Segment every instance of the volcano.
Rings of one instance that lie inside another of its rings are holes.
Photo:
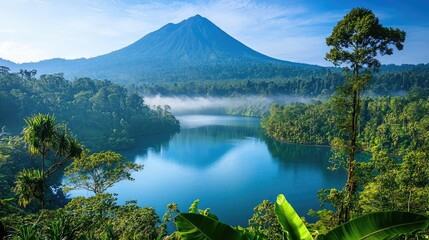
[[[291,62],[275,59],[260,53],[246,46],[229,35],[206,18],[196,15],[176,24],[169,23],[158,30],[150,33],[128,46],[104,55],[86,59],[67,60],[63,59],[51,59],[33,63],[13,64],[4,60],[5,65],[14,70],[19,69],[37,69],[39,74],[57,73],[62,72],[67,78],[88,77],[99,79],[107,79],[118,83],[148,81],[152,82],[159,81],[182,81],[186,80],[260,78],[261,72],[271,68],[283,68],[284,70],[274,76],[262,76],[265,78],[286,76],[280,76],[283,72],[294,73],[319,70],[323,68],[316,66]]]

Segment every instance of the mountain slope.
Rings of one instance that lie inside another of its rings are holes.
[[[0,58],[0,66],[4,66],[9,68],[14,69],[16,68],[16,64],[8,60],[7,60]]]
[[[226,33],[206,18],[196,15],[177,24],[168,24],[156,31],[148,34],[139,40],[126,47],[110,53],[93,58],[72,60],[56,59],[47,60],[35,63],[27,63],[18,65],[19,68],[36,69],[41,73],[48,73],[63,72],[68,77],[82,77],[86,76],[96,78],[109,79],[116,82],[154,81],[173,81],[186,80],[240,78],[258,78],[283,77],[284,73],[295,75],[302,71],[320,72],[322,68],[310,65],[294,63],[275,59],[257,52],[238,41]],[[269,71],[276,68],[275,76],[261,74],[261,71]]]
[[[112,57],[117,59],[123,56],[127,56],[133,59],[138,59],[172,61],[179,61],[183,63],[199,64],[246,61],[251,62],[278,62],[280,61],[261,54],[249,48],[240,42],[231,37],[207,19],[197,15],[178,24],[168,24],[157,31],[149,34],[131,45],[125,48],[101,57]]]

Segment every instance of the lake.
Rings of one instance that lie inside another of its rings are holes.
[[[176,202],[182,212],[186,212],[194,199],[200,199],[199,209],[211,208],[211,212],[217,215],[220,220],[231,225],[247,226],[247,220],[253,215],[253,208],[265,199],[274,202],[278,193],[283,193],[299,214],[308,218],[308,209],[320,209],[316,193],[321,188],[342,187],[345,181],[345,174],[341,172],[332,172],[327,169],[329,165],[330,148],[321,146],[311,146],[281,143],[263,136],[259,118],[232,116],[202,115],[178,116],[181,123],[181,132],[171,137],[161,136],[147,137],[138,141],[135,148],[122,153],[129,159],[145,165],[143,170],[133,174],[135,181],[125,181],[117,184],[108,191],[118,194],[118,200],[121,204],[128,200],[137,200],[139,205],[154,207],[161,218],[164,214],[167,203]],[[90,196],[90,192],[76,191],[72,195]]]

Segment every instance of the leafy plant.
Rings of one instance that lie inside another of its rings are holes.
[[[260,233],[264,235],[271,240],[284,240],[285,235],[282,227],[277,220],[277,216],[276,216],[274,204],[267,200],[263,200],[261,203],[254,208],[255,213],[253,214],[252,218],[249,219],[248,223],[249,227],[248,228],[250,232],[256,233]]]
[[[322,239],[337,240],[345,239],[349,240],[372,239],[376,240],[381,239],[385,240],[394,239],[400,236],[414,233],[425,230],[429,227],[429,217],[413,213],[392,211],[390,212],[378,212],[365,215],[339,226],[322,237]],[[240,227],[234,228],[216,220],[206,216],[193,213],[183,213],[174,218],[179,232],[182,239],[234,239],[239,240],[244,239],[248,240],[259,239],[268,239],[260,234],[252,232]],[[275,206],[275,211],[277,218],[283,229],[286,235],[286,240],[312,240],[313,238],[305,225],[293,208],[287,201],[283,194],[279,194]]]
[[[22,225],[24,226],[19,226],[16,230],[14,235],[12,239],[17,240],[36,240],[40,239],[40,235],[37,229],[36,225]]]
[[[394,239],[400,236],[422,231],[429,227],[429,218],[425,216],[406,212],[390,211],[392,212],[378,212],[365,215],[354,219],[342,225],[341,225],[327,233],[322,239],[336,240],[347,239],[353,240],[356,239],[383,239],[385,240]]]
[[[46,234],[47,238],[51,240],[71,240],[76,238],[75,235],[76,229],[73,228],[71,224],[65,217],[66,216],[62,216],[57,219],[51,222],[51,223],[48,227]]]
[[[24,169],[18,173],[16,177],[15,188],[14,186],[13,191],[18,197],[18,201],[19,205],[26,207],[34,199],[39,199],[43,204],[44,198],[44,194],[43,194],[45,186],[45,178],[43,173],[41,170],[31,169]]]
[[[239,232],[230,226],[203,215],[192,213],[182,213],[175,218],[175,222],[182,239],[186,240],[189,239],[237,239],[235,240],[243,239],[247,239],[242,236]]]
[[[312,239],[311,235],[304,223],[298,215],[293,208],[287,201],[283,194],[279,194],[277,198],[275,205],[275,211],[277,218],[283,229],[286,234],[286,239],[289,240],[299,239],[308,240]]]

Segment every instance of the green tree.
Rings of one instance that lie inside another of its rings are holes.
[[[82,146],[77,139],[71,136],[68,132],[66,125],[61,125],[56,124],[54,115],[37,114],[25,119],[26,125],[23,130],[24,140],[28,147],[29,152],[33,155],[40,155],[41,159],[41,170],[22,170],[17,176],[16,184],[14,191],[19,197],[19,203],[24,206],[28,205],[33,198],[39,199],[43,209],[45,202],[45,186],[46,179],[53,175],[57,170],[69,161],[80,156],[83,150]],[[51,154],[51,164],[46,171],[45,165],[50,152]],[[27,191],[34,191],[32,193]]]
[[[161,223],[159,216],[156,213],[154,208],[144,208],[137,206],[137,201],[129,201],[124,204],[126,205],[116,208],[113,214],[114,217],[109,218],[109,222],[113,227],[113,231],[120,234],[119,240],[138,239],[162,239],[162,237],[166,235],[167,232],[166,225]]]
[[[347,74],[346,81],[342,86],[337,89],[334,99],[334,104],[338,110],[337,121],[342,133],[340,137],[341,143],[337,144],[341,149],[346,170],[348,175],[346,184],[344,188],[345,194],[345,198],[338,210],[340,222],[347,222],[350,218],[350,213],[356,200],[356,193],[358,188],[358,184],[356,176],[356,164],[355,156],[358,149],[358,145],[357,141],[359,133],[359,116],[362,106],[362,95],[371,78],[371,71],[378,71],[380,67],[380,61],[376,58],[377,54],[386,55],[391,55],[393,52],[392,44],[399,50],[402,50],[405,39],[405,32],[398,29],[384,27],[380,24],[378,19],[371,10],[360,8],[354,8],[335,26],[331,35],[326,40],[327,45],[332,47],[326,55],[326,59],[330,61],[336,66],[344,65]]]
[[[116,183],[123,180],[134,180],[130,174],[134,171],[142,170],[143,165],[138,164],[126,161],[126,159],[121,155],[112,151],[106,151],[104,152],[95,153],[86,157],[82,157],[74,160],[71,165],[66,168],[67,183],[65,184],[71,189],[83,189],[94,192],[95,195],[102,194]]]
[[[71,200],[64,208],[65,212],[69,215],[69,221],[71,221],[77,226],[82,226],[83,229],[81,229],[79,234],[83,234],[89,229],[93,234],[98,235],[102,233],[109,217],[112,217],[115,210],[118,208],[116,195],[108,193],[104,194],[100,194],[86,198],[84,197],[76,197]]]
[[[55,120],[55,116],[51,115],[38,114],[31,117],[25,119],[26,125],[23,130],[24,140],[28,145],[28,149],[31,154],[41,156],[41,171],[44,172],[45,170],[45,163],[47,155],[50,150],[54,148],[55,142],[56,126]]]
[[[177,203],[172,202],[174,203],[171,203],[167,204],[167,209],[162,218],[165,224],[167,224],[170,222],[172,222],[173,225],[176,230],[177,230],[177,228],[174,222],[174,218],[179,214],[180,214],[180,211],[177,204]]]
[[[359,204],[364,213],[378,211],[388,211],[395,210],[422,213],[429,213],[428,201],[429,197],[429,187],[428,183],[429,175],[429,159],[427,153],[420,151],[412,151],[403,156],[403,163],[396,163],[394,159],[390,159],[386,156],[384,161],[378,161],[377,165],[381,165],[384,169],[381,171],[377,169],[377,174],[370,183],[366,184],[364,189],[360,195]]]
[[[26,152],[24,143],[21,137],[15,136],[10,136],[10,134],[4,131],[4,127],[0,132],[0,194],[1,198],[0,199],[4,198],[9,199],[14,197],[14,195],[11,191],[12,188],[16,179],[16,174],[23,168],[29,166],[30,161],[21,161],[19,160],[28,158],[28,153]],[[9,208],[1,203],[4,200],[0,200],[0,215],[4,215],[1,213],[7,212]]]
[[[24,169],[17,174],[16,179],[15,185],[13,189],[14,193],[18,196],[18,204],[25,207],[34,199],[38,199],[43,205],[44,201],[44,190],[45,178],[43,172],[39,170],[31,169]]]
[[[284,236],[283,231],[281,226],[277,220],[277,217],[274,210],[275,205],[267,200],[263,200],[261,204],[257,205],[254,209],[254,213],[252,217],[248,220],[249,226],[250,231],[254,233],[261,233],[266,236],[270,239],[275,240],[283,240]]]

